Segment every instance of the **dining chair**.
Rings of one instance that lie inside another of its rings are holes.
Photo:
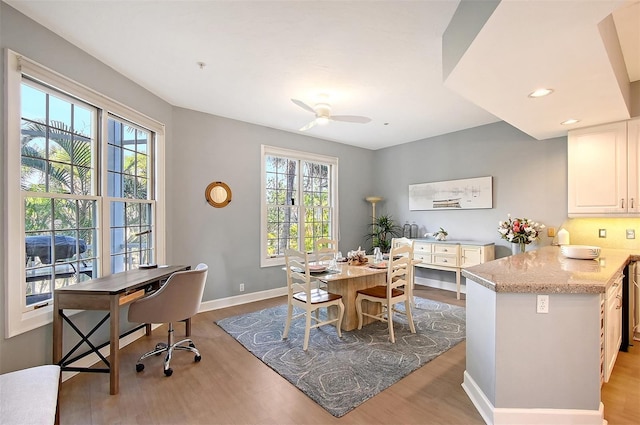
[[[322,262],[330,262],[334,259],[338,251],[338,247],[337,240],[326,238],[320,238],[314,241],[314,250],[315,260],[318,264]],[[322,289],[327,290],[327,283],[321,280],[318,280],[318,287]],[[316,315],[318,315],[320,311],[316,311]]]
[[[411,306],[415,309],[415,301],[413,293],[415,282],[415,269],[413,264],[409,264],[409,274],[407,280],[408,284],[406,287],[407,294],[409,298]],[[412,253],[414,249],[414,240],[404,237],[400,238],[393,238],[391,242],[391,247],[404,246],[411,246]]]
[[[144,371],[142,360],[166,352],[164,363],[164,373],[167,377],[172,375],[173,371],[170,367],[170,363],[174,350],[180,350],[189,351],[195,354],[194,361],[198,363],[201,359],[200,353],[191,339],[187,338],[174,343],[174,333],[173,322],[181,321],[191,317],[198,313],[204,290],[208,269],[206,264],[200,263],[192,270],[183,271],[172,274],[160,288],[150,295],[135,301],[129,306],[128,317],[129,322],[148,323],[168,323],[168,332],[167,343],[158,343],[154,349],[141,356],[136,363],[136,372]]]
[[[317,262],[334,260],[335,255],[338,251],[338,245],[337,240],[334,240],[326,238],[320,238],[315,241],[314,245],[315,261]]]
[[[358,317],[358,329],[362,328],[364,316],[368,317],[388,323],[389,334],[391,342],[395,343],[393,323],[393,318],[394,312],[405,313],[412,333],[416,332],[412,316],[408,290],[409,282],[410,270],[413,258],[413,245],[400,245],[391,248],[387,266],[387,277],[385,285],[380,285],[369,288],[358,290],[356,298],[356,309]],[[382,305],[380,314],[371,314],[363,312],[362,305],[363,301],[379,303]],[[404,312],[398,310],[394,308],[395,305],[403,302],[405,306]],[[404,286],[405,290],[399,289]]]
[[[335,323],[338,336],[341,337],[341,326],[344,313],[344,306],[341,295],[331,293],[317,287],[315,280],[311,275],[309,264],[309,254],[292,249],[285,249],[285,255],[288,291],[288,309],[283,338],[287,340],[292,320],[305,316],[305,333],[303,345],[303,350],[307,350],[311,329],[325,325]],[[328,310],[326,320],[322,320],[319,316],[311,314],[321,308],[328,308],[334,306],[339,310],[335,318],[329,318]],[[304,311],[294,316],[293,311],[294,307],[298,307]]]

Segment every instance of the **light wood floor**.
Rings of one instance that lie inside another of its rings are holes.
[[[145,372],[136,373],[134,365],[140,354],[147,351],[166,337],[166,327],[157,328],[151,337],[143,337],[121,350],[120,394],[109,396],[108,374],[81,373],[63,383],[60,392],[61,424],[349,424],[484,424],[482,419],[460,386],[465,366],[465,343],[460,344],[367,401],[341,418],[335,418],[283,378],[262,363],[213,323],[219,319],[285,303],[282,297],[200,314],[193,319],[192,337],[204,357],[200,363],[194,363],[192,356],[184,352],[176,353],[172,361],[173,375],[169,379],[163,376],[161,358],[147,359]],[[640,341],[629,353],[620,353],[613,376],[603,389],[604,414],[610,425],[639,423],[640,417]],[[415,290],[417,296],[464,306],[466,302],[455,300],[455,293],[428,288]],[[183,335],[183,327],[179,323],[176,327],[176,339]]]

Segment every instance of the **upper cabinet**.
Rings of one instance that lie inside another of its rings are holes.
[[[629,216],[640,214],[639,201],[640,174],[638,169],[640,164],[640,118],[629,121],[609,124],[570,131],[568,135],[568,213],[570,217],[583,216],[602,216],[606,215]]]

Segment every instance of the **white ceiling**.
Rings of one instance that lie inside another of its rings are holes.
[[[296,133],[314,117],[291,102],[292,97],[313,105],[327,94],[334,115],[365,115],[373,120],[367,124],[335,122],[306,131],[311,136],[372,149],[391,146],[503,120],[539,139],[564,135],[568,129],[558,123],[570,117],[581,118],[578,127],[629,118],[629,111],[598,33],[598,23],[618,8],[626,9],[614,16],[626,63],[626,79],[636,81],[640,74],[640,1],[601,0],[502,1],[444,83],[442,73],[442,36],[458,6],[459,1],[121,1],[2,0],[173,105]],[[555,94],[543,99],[529,99],[526,94],[541,86],[552,86]]]

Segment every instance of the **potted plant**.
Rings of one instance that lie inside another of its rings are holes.
[[[372,239],[372,247],[379,247],[383,253],[387,253],[390,251],[391,239],[394,237],[398,237],[402,236],[402,228],[394,223],[393,218],[389,215],[381,215],[378,217],[373,219],[372,227],[372,231],[365,236],[366,239]]]

